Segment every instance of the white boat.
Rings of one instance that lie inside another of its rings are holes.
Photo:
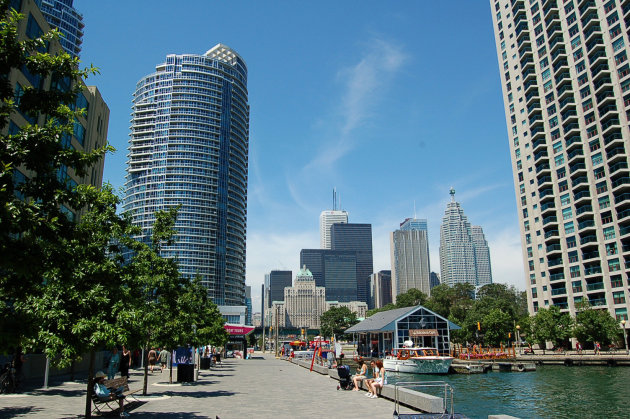
[[[391,355],[386,356],[383,361],[384,368],[388,371],[422,374],[447,374],[454,358],[449,356],[441,356],[436,349],[432,348],[416,347],[405,347],[403,348],[397,348],[392,351]]]

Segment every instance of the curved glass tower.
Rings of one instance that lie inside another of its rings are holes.
[[[163,256],[177,258],[182,275],[191,278],[199,275],[213,301],[219,305],[245,305],[245,275],[249,118],[246,63],[236,52],[224,45],[218,44],[203,55],[168,55],[165,62],[156,66],[156,72],[146,76],[138,82],[133,100],[124,210],[132,213],[133,222],[143,228],[143,240],[149,240],[155,211],[181,205],[176,224],[177,236],[174,244],[164,249]]]
[[[56,28],[64,35],[59,40],[64,50],[74,57],[78,57],[80,54],[84,27],[82,15],[73,7],[73,0],[35,0],[45,18],[51,27]]]

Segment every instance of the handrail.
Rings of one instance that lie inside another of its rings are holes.
[[[394,383],[395,401],[395,409],[393,415],[394,419],[398,417],[398,413],[400,409],[399,386],[405,386],[406,388],[419,387],[443,387],[444,391],[443,399],[443,414],[454,414],[453,408],[454,390],[449,384],[443,381],[426,381],[422,382],[412,381],[407,381],[405,382],[398,382]]]

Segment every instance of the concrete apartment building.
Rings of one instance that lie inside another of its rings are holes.
[[[593,306],[606,309],[619,320],[628,318],[628,272],[630,268],[630,171],[628,167],[630,91],[629,37],[630,17],[630,0],[568,0],[562,1],[490,0],[504,101],[519,218],[527,286],[528,309],[532,314],[542,307],[556,306],[574,315],[578,302],[587,301]]]
[[[411,288],[415,288],[430,296],[430,270],[428,236],[427,221],[423,219],[408,218],[400,224],[400,228],[390,233],[391,280],[393,303],[396,303],[396,296],[405,293]]]

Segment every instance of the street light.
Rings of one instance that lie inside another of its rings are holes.
[[[628,354],[627,339],[625,324],[626,326],[626,321],[624,318],[621,322],[623,330],[624,336],[624,348],[626,352],[626,354]]]
[[[520,325],[516,325],[516,332],[517,346],[519,355],[521,355],[520,337]]]

